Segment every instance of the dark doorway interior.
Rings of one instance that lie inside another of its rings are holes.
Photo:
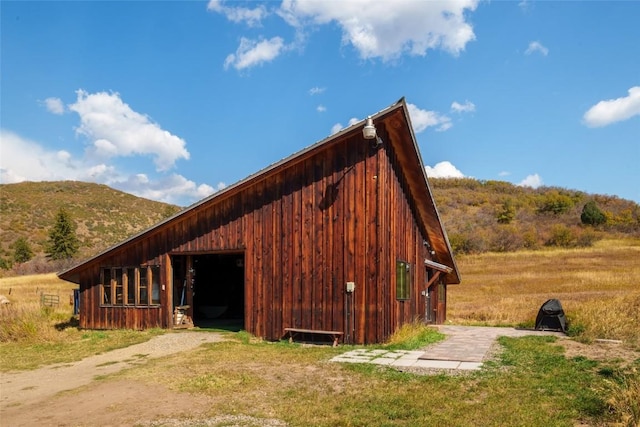
[[[190,274],[183,274],[183,282],[179,283],[177,290],[186,283],[187,277],[191,277],[191,286],[186,286],[186,292],[192,292],[193,318],[194,325],[200,327],[211,327],[238,331],[244,329],[244,253],[227,253],[223,254],[211,254],[191,255],[191,263],[192,269]],[[173,298],[176,303],[182,301],[182,290]],[[184,256],[184,266],[188,265],[188,257]]]

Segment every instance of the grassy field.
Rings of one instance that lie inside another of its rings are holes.
[[[0,372],[14,370],[33,369],[46,364],[69,362],[82,359],[87,356],[145,341],[153,336],[165,332],[160,330],[138,331],[123,330],[119,331],[96,331],[78,330],[77,321],[73,316],[73,290],[77,285],[58,279],[55,274],[43,274],[43,275],[23,276],[0,279],[0,294],[8,298],[12,303],[0,305]],[[41,294],[54,295],[59,297],[59,305],[51,307],[41,305]]]
[[[243,332],[227,335],[227,342],[206,345],[188,355],[188,365],[183,354],[154,360],[116,374],[115,378],[162,385],[172,390],[205,396],[211,401],[210,415],[231,414],[285,420],[290,426],[422,426],[426,425],[487,426],[551,426],[606,425],[637,426],[640,421],[640,358],[630,362],[619,359],[593,360],[584,356],[567,357],[562,346],[552,337],[501,338],[503,351],[480,371],[461,375],[405,373],[379,366],[329,363],[331,357],[351,348],[263,342]],[[458,258],[463,284],[449,287],[448,319],[455,324],[532,325],[540,305],[549,298],[560,298],[576,338],[587,343],[599,338],[623,340],[626,349],[639,349],[640,243],[635,240],[601,241],[593,248],[477,255]],[[164,331],[80,331],[75,325],[69,300],[73,287],[51,275],[0,279],[0,292],[13,302],[0,306],[0,370],[31,369],[43,364],[68,361],[139,342]],[[394,348],[418,348],[440,338],[432,329],[415,325],[396,334],[388,345]],[[42,307],[39,299],[42,292],[60,295],[60,307]]]
[[[292,426],[561,426],[615,424],[633,426],[632,412],[616,408],[610,402],[610,396],[622,396],[628,389],[617,385],[629,378],[615,366],[580,358],[565,359],[562,348],[552,337],[528,337],[517,339],[502,339],[505,350],[496,362],[486,364],[482,371],[456,376],[444,374],[418,375],[369,364],[339,364],[326,362],[345,348],[305,347],[296,344],[234,341],[209,345],[188,355],[189,364],[180,356],[151,361],[142,367],[121,372],[115,378],[144,382],[155,387],[157,383],[176,392],[190,392],[194,399],[206,398],[210,417],[226,414],[249,416],[255,419],[279,419]],[[628,399],[619,403],[621,409],[634,404]],[[203,422],[189,425],[210,425]]]
[[[586,342],[597,338],[623,340],[630,345],[640,346],[640,240],[607,240],[598,242],[591,248],[524,251],[509,253],[491,253],[457,258],[462,277],[462,284],[448,287],[448,321],[455,324],[533,326],[539,308],[547,299],[556,298],[560,300],[573,332]]]

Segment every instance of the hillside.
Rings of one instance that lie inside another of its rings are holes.
[[[535,189],[517,186],[501,181],[482,181],[465,179],[430,179],[430,184],[453,248],[456,253],[501,252],[537,248],[547,245],[568,247],[589,245],[599,238],[626,235],[640,236],[640,206],[633,202],[612,196],[592,195],[578,191],[549,187]],[[98,184],[70,181],[29,183],[0,185],[0,259],[11,261],[13,256],[12,246],[19,237],[25,237],[38,258],[42,259],[49,230],[54,223],[55,215],[61,207],[65,208],[77,225],[77,232],[81,245],[79,258],[86,258],[146,228],[179,211],[179,207],[141,198]],[[581,215],[584,204],[593,200],[607,222],[597,226],[586,226],[581,223]]]
[[[503,252],[524,249],[535,249],[544,246],[557,246],[564,247],[589,246],[594,241],[604,237],[640,236],[640,205],[631,201],[612,196],[590,194],[579,191],[553,187],[530,188],[517,186],[503,181],[482,181],[467,178],[455,179],[429,179],[436,203],[455,253]],[[581,216],[584,206],[592,201],[603,216],[603,223],[594,226],[582,224]]]
[[[0,185],[0,257],[11,260],[13,252],[11,246],[20,237],[26,238],[35,254],[39,256],[43,253],[49,230],[53,225],[56,214],[60,208],[65,208],[77,225],[76,233],[80,241],[80,258],[88,257],[156,223],[178,211],[179,207],[141,198],[116,190],[104,185],[73,181],[60,181],[56,182],[30,182]]]

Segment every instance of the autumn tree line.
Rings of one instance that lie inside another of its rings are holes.
[[[550,247],[581,247],[590,246],[596,241],[605,237],[640,236],[640,204],[613,196],[595,195],[554,187],[543,187],[536,189],[518,186],[502,181],[484,181],[467,178],[429,179],[436,203],[453,249],[456,254],[488,252],[503,252]]]

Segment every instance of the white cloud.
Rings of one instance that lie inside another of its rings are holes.
[[[87,137],[92,147],[92,153],[101,158],[108,158],[117,156],[152,155],[157,171],[165,171],[173,167],[176,161],[180,159],[188,159],[190,155],[186,148],[186,141],[164,130],[157,124],[151,121],[148,116],[136,112],[123,102],[118,93],[111,93],[101,92],[90,94],[82,90],[78,90],[76,103],[69,105],[69,109],[77,113],[80,117],[80,124],[76,129],[77,134]]]
[[[530,42],[528,47],[525,52],[525,54],[529,55],[534,53],[537,52],[541,53],[543,56],[547,56],[549,51],[549,50],[538,41],[534,41]]]
[[[42,102],[47,110],[52,113],[57,115],[61,115],[65,112],[65,108],[63,103],[61,99],[53,97],[49,97]]]
[[[451,119],[447,116],[434,111],[422,110],[413,104],[409,103],[407,105],[412,124],[415,132],[419,133],[430,127],[436,127],[436,131],[445,131],[452,127]]]
[[[436,131],[444,131],[450,128],[452,125],[450,118],[434,111],[422,110],[413,104],[409,103],[407,105],[413,128],[416,133],[422,132],[429,127],[436,127]],[[334,134],[345,128],[341,123],[337,123],[332,126],[330,134]],[[356,124],[363,119],[351,118],[346,126],[350,126]]]
[[[280,37],[274,37],[268,40],[259,40],[261,41],[252,40],[242,37],[238,48],[235,54],[228,55],[224,63],[224,68],[227,69],[230,67],[240,70],[262,64],[273,60],[281,54],[284,49],[284,40]]]
[[[463,178],[464,174],[448,161],[444,161],[437,163],[434,167],[426,166],[425,169],[428,177],[433,178]]]
[[[325,92],[326,88],[320,87],[314,87],[309,90],[309,94],[313,96],[313,95],[317,95],[322,93]]]
[[[333,125],[330,132],[330,135],[332,135],[338,132],[344,128],[344,127],[341,123],[337,123]]]
[[[498,173],[498,176],[503,177],[509,176],[512,173],[507,171],[506,171],[502,171]]]
[[[245,23],[251,27],[259,26],[264,18],[274,13],[295,29],[295,36],[289,48],[302,47],[310,31],[315,27],[323,25],[336,25],[342,30],[342,44],[352,46],[363,59],[380,59],[393,62],[403,55],[425,56],[428,50],[442,49],[457,56],[475,36],[472,25],[467,20],[466,14],[475,10],[479,0],[435,1],[425,2],[413,0],[396,0],[392,2],[384,2],[377,0],[366,0],[341,2],[320,0],[284,0],[270,11],[263,6],[254,8],[236,7],[234,3],[221,0],[211,0],[207,7],[210,11],[222,14],[229,20],[236,23]],[[243,38],[237,51],[226,58],[224,65],[240,70],[271,61],[281,54],[285,45],[280,36],[258,42]],[[234,6],[226,6],[227,2]]]
[[[345,128],[341,123],[336,123],[336,124],[332,126],[330,133],[332,135],[340,131]],[[356,118],[352,118],[350,119],[349,119],[347,127],[351,126],[361,121],[361,119]]]
[[[215,188],[205,184],[198,185],[182,176],[177,174],[152,180],[144,174],[129,174],[112,165],[92,162],[90,158],[75,158],[66,150],[48,150],[40,144],[7,130],[1,129],[0,134],[0,183],[7,184],[28,181],[46,181],[73,180],[100,183],[138,196],[160,201],[182,205],[189,204],[225,187],[223,183],[218,184]]]
[[[528,12],[532,7],[531,3],[527,0],[523,0],[519,2],[518,5],[521,9],[524,12]]]
[[[590,127],[602,127],[616,122],[625,120],[640,115],[640,86],[636,86],[628,89],[628,96],[615,99],[605,100],[599,102],[593,106],[584,114],[583,119],[585,124]]]
[[[473,103],[467,100],[466,100],[464,104],[461,104],[455,101],[451,104],[451,110],[458,113],[467,112],[474,112],[476,107]]]
[[[317,0],[283,0],[279,13],[285,21],[301,30],[304,25],[329,25],[335,22],[342,29],[342,42],[353,46],[363,59],[380,58],[385,61],[393,60],[404,54],[415,56],[425,56],[428,49],[442,49],[456,55],[464,49],[467,43],[475,39],[473,28],[466,20],[465,12],[475,10],[478,0],[461,0],[453,2],[426,2],[411,0],[398,0],[391,2],[384,2],[377,0],[350,1],[344,2]]]
[[[0,133],[1,154],[0,159],[0,181],[4,184],[22,182],[27,180],[38,181],[74,179],[78,172],[76,164],[72,161],[68,152],[64,151],[53,151],[47,150],[35,142],[3,129]]]
[[[529,175],[523,180],[519,183],[516,185],[526,187],[530,187],[535,189],[543,185],[543,181],[541,177],[536,173],[536,174]]]
[[[250,27],[256,27],[261,25],[261,21],[269,14],[266,8],[262,5],[252,9],[243,7],[227,7],[222,4],[223,2],[219,0],[210,0],[206,8],[211,11],[223,14],[229,20],[236,23],[240,23],[245,22]]]
[[[205,184],[198,185],[194,182],[178,174],[172,174],[155,181],[150,181],[146,174],[137,174],[131,176],[125,181],[119,183],[118,187],[122,190],[152,200],[158,200],[170,203],[179,204],[184,201],[184,196],[188,195],[191,200],[200,200],[226,187],[225,183],[219,183],[215,188],[209,185]]]
[[[318,105],[316,109],[319,112],[324,112],[326,111],[326,107],[322,105]]]

